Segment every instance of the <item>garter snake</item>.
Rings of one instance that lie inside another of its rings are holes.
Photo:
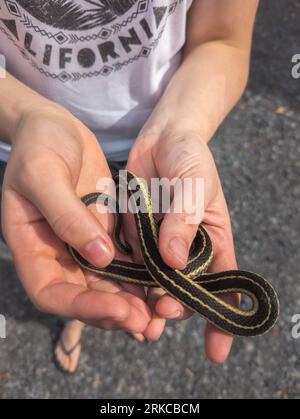
[[[191,310],[197,312],[210,323],[232,335],[249,337],[261,335],[269,331],[275,324],[279,315],[279,303],[277,295],[271,284],[258,274],[246,271],[238,270],[216,273],[206,273],[213,259],[212,244],[208,234],[203,226],[199,226],[189,257],[187,267],[183,270],[173,269],[166,265],[160,255],[158,248],[159,224],[153,214],[151,198],[147,188],[142,180],[129,171],[123,171],[122,175],[118,175],[115,179],[118,189],[121,181],[125,185],[130,199],[134,207],[134,216],[144,262],[144,265],[118,260],[114,260],[107,268],[99,268],[91,264],[86,260],[74,249],[68,246],[69,251],[77,263],[83,268],[106,277],[125,282],[150,287],[160,287]],[[220,297],[229,293],[239,293],[250,297],[253,306],[248,310],[243,310],[227,303]],[[118,206],[114,233],[114,238],[116,245],[123,253],[130,254],[132,249],[128,243],[121,241],[120,234],[122,219]],[[110,197],[100,192],[94,192],[83,197],[82,202],[88,206],[100,200],[107,203]],[[135,196],[137,190],[139,191],[137,204]]]

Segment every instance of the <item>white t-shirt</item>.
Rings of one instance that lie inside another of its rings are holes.
[[[20,80],[43,95],[65,106],[95,133],[108,159],[115,160],[125,160],[130,148],[181,61],[181,54],[185,41],[187,12],[193,0],[16,0],[2,0],[0,11],[0,53],[5,56],[8,71]],[[5,158],[7,147],[1,146],[0,157]]]

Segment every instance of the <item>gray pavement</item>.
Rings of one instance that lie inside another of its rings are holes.
[[[299,214],[300,192],[300,80],[293,80],[290,74],[292,54],[300,53],[300,3],[296,1],[263,0],[257,24],[251,78],[248,89],[241,102],[219,131],[212,146],[221,175],[232,216],[238,257],[241,267],[257,271],[271,278],[280,295],[282,312],[278,327],[269,335],[256,339],[237,340],[230,360],[223,366],[213,366],[205,358],[203,351],[203,322],[197,317],[183,323],[169,324],[165,334],[158,343],[138,344],[125,334],[106,332],[89,328],[85,330],[82,358],[78,374],[67,376],[58,371],[53,363],[52,352],[54,341],[61,327],[61,320],[38,312],[31,305],[21,287],[4,245],[0,245],[0,312],[7,316],[7,340],[0,340],[0,398],[7,398],[146,398],[300,398],[300,340],[294,340],[291,334],[293,313],[300,313],[300,231]],[[283,107],[283,114],[276,113],[277,107]]]

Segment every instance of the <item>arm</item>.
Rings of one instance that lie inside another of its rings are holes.
[[[210,271],[218,272],[237,268],[229,214],[215,163],[207,144],[223,120],[241,96],[247,81],[254,19],[258,4],[257,0],[198,0],[193,2],[188,18],[187,39],[182,64],[172,79],[149,119],[143,128],[130,155],[128,168],[148,180],[152,177],[188,179],[195,180],[199,178],[204,179],[204,206],[205,212],[202,221],[212,240],[214,252],[214,259]],[[170,213],[166,214],[160,229],[159,242],[160,252],[166,264],[174,268],[181,269],[186,265],[190,246],[195,236],[197,225],[192,226],[187,224],[185,214],[177,214],[171,209]],[[156,315],[145,332],[147,339],[157,339],[163,331],[165,319],[185,320],[191,314],[188,310],[161,290],[151,290],[148,295],[148,303]],[[208,324],[206,332],[206,353],[211,360],[218,363],[224,362],[231,350],[232,338]],[[238,296],[232,295],[227,297],[231,304],[238,304]],[[126,225],[130,231],[130,220]],[[191,198],[197,203],[197,196]],[[127,237],[131,236],[128,230]]]
[[[108,226],[112,221],[104,214],[93,213],[81,203],[79,197],[93,190],[100,178],[110,178],[110,172],[105,158],[93,133],[69,112],[61,106],[43,97],[9,75],[0,81],[0,136],[13,146],[6,170],[2,195],[2,211],[1,218],[4,236],[12,254],[18,274],[24,287],[34,304],[43,311],[67,317],[80,319],[84,322],[107,329],[123,328],[128,331],[139,332],[144,330],[149,320],[148,310],[144,303],[132,292],[128,292],[122,287],[108,281],[98,281],[77,266],[66,250],[65,241],[75,248],[91,262],[99,266],[107,266],[114,257],[114,246],[104,226]]]
[[[244,90],[248,78],[253,26],[259,0],[221,0],[198,0],[193,2],[188,18],[187,39],[184,54],[183,63],[173,78],[147,124],[144,128],[143,133],[154,133],[166,130],[170,127],[186,131],[187,127],[192,132],[196,132],[205,142],[209,141],[223,120],[237,102]]]
[[[47,99],[43,97],[16,79],[7,72],[6,77],[2,79],[0,77],[0,138],[4,141],[11,144],[13,137],[14,131],[22,117],[27,113],[39,109],[44,109],[58,108],[60,107]]]

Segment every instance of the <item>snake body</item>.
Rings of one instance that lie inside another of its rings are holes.
[[[183,270],[172,269],[163,261],[158,248],[159,224],[153,214],[150,194],[142,180],[129,171],[124,171],[122,175],[116,178],[117,187],[120,187],[120,179],[126,185],[131,201],[135,207],[134,215],[142,253],[145,265],[118,260],[114,260],[107,268],[99,268],[91,264],[86,260],[74,249],[68,246],[70,253],[78,264],[83,268],[106,277],[125,282],[150,287],[160,287],[191,310],[197,312],[210,323],[232,335],[251,337],[264,334],[274,327],[279,315],[279,301],[275,290],[267,280],[255,273],[240,270],[228,271],[220,273],[206,273],[213,259],[212,243],[208,234],[203,227],[199,226],[188,261],[187,267]],[[251,310],[242,310],[231,305],[222,299],[222,296],[229,293],[239,293],[249,296],[252,302]],[[124,253],[128,254],[132,251],[129,244],[121,242],[120,233],[122,221],[118,210],[114,233],[116,246]],[[88,206],[94,203],[100,198],[103,203],[108,196],[100,192],[94,192],[83,197],[82,202]],[[134,195],[138,189],[139,200],[138,205]],[[134,181],[134,191],[128,186]]]

